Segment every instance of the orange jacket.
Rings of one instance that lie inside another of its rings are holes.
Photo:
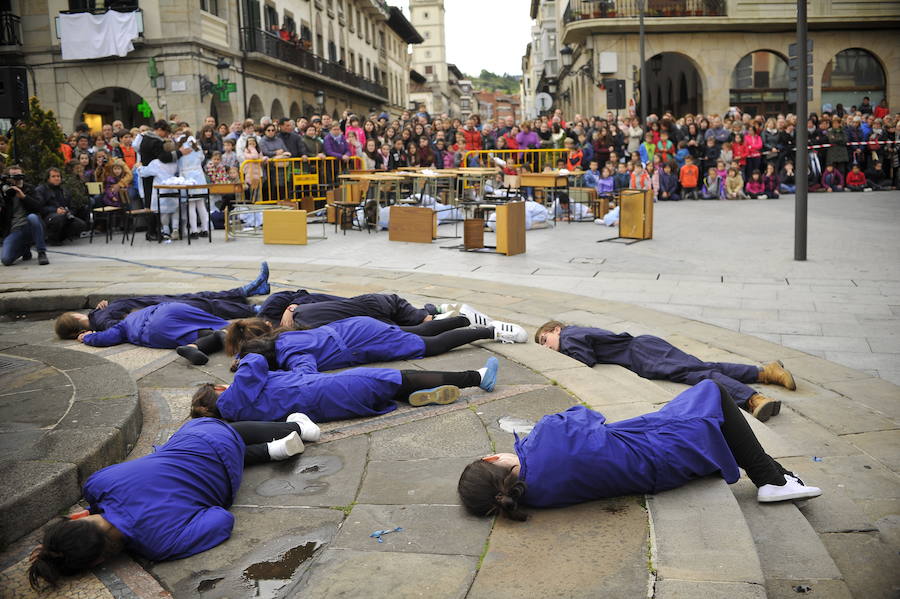
[[[699,168],[694,164],[686,165],[680,168],[679,175],[679,181],[683,188],[695,188],[698,186],[699,178]]]

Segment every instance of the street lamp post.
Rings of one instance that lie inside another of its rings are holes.
[[[807,120],[808,116],[807,79],[807,5],[806,0],[797,0],[797,59],[796,103],[797,114],[796,133],[796,152],[795,169],[796,175],[795,206],[795,232],[794,259],[798,261],[806,261],[807,248],[808,151]]]
[[[648,80],[646,68],[645,53],[645,38],[644,15],[644,0],[637,0],[639,12],[640,68],[640,110],[641,126],[645,127],[649,101],[647,87],[648,89]]]

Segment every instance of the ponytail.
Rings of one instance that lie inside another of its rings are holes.
[[[190,414],[191,418],[199,418],[203,417],[222,418],[216,406],[219,394],[216,390],[214,385],[207,383],[200,386],[192,397]]]
[[[279,370],[280,368],[277,359],[275,341],[280,333],[273,333],[253,338],[243,342],[236,357],[240,358],[247,354],[258,354],[263,356],[266,360],[268,364],[269,370]]]
[[[463,504],[469,513],[478,516],[490,516],[499,512],[512,520],[523,521],[527,519],[527,514],[519,509],[518,501],[527,490],[527,484],[509,469],[479,459],[466,466],[460,478],[457,489]]]
[[[253,338],[261,336],[272,332],[273,328],[271,324],[262,318],[247,318],[237,320],[226,327],[225,348],[226,352],[234,356],[240,349],[243,343]]]
[[[39,591],[46,587],[56,587],[61,576],[72,576],[90,568],[102,558],[107,544],[106,536],[98,526],[89,521],[63,519],[50,525],[44,534],[42,544],[35,549],[31,556],[31,564],[28,571],[29,583],[34,590]]]

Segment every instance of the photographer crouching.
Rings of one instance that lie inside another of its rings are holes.
[[[25,182],[25,176],[21,166],[13,165],[7,168],[5,173],[0,179],[0,234],[3,238],[0,260],[4,266],[10,266],[21,257],[23,261],[32,259],[31,247],[33,244],[38,254],[38,264],[48,265],[42,220],[40,214],[42,205],[35,195],[33,187]]]
[[[45,222],[48,242],[52,245],[61,245],[65,240],[77,239],[87,226],[84,220],[75,216],[71,195],[68,190],[62,187],[62,177],[60,169],[52,167],[47,170],[45,181],[35,189],[34,194],[38,201],[41,212]]]

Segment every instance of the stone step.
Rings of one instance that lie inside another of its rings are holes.
[[[682,487],[646,497],[651,524],[651,558],[656,574],[656,597],[698,597],[765,598],[765,580],[753,537],[736,499],[722,478],[708,477]]]

